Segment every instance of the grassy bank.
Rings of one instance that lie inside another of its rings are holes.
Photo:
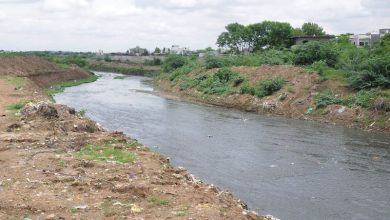
[[[46,89],[46,93],[53,102],[54,100],[54,98],[53,98],[55,94],[63,92],[67,87],[77,86],[86,83],[90,83],[95,81],[99,78],[95,75],[91,75],[90,77],[84,79],[67,81],[59,83],[50,87],[51,88]]]
[[[185,97],[189,97],[193,100],[251,111],[284,115],[294,118],[301,118],[339,124],[367,129],[374,129],[390,131],[390,73],[388,69],[390,62],[390,49],[388,41],[382,42],[370,48],[357,48],[349,43],[344,37],[336,40],[325,42],[312,42],[290,49],[267,49],[246,55],[226,55],[220,56],[208,55],[203,58],[175,56],[171,56],[166,59],[162,66],[165,73],[157,77],[157,84],[166,92]]]

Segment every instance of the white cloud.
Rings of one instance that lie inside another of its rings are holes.
[[[89,6],[89,1],[85,0],[44,0],[43,3],[43,9],[47,10],[48,11],[64,11],[72,9],[72,10],[75,9],[85,8]]]
[[[228,23],[235,22],[246,24],[268,20],[273,20],[290,22],[294,26],[299,26],[308,21],[315,22],[323,26],[326,31],[332,34],[351,32],[365,32],[389,27],[390,21],[390,0],[328,0],[324,1],[310,0],[178,0],[30,0],[0,0],[0,49],[29,50],[65,50],[94,51],[98,49],[103,49],[107,51],[124,51],[130,47],[138,45],[150,48],[168,46],[175,44],[187,45],[191,48],[200,48],[214,45],[217,37]]]

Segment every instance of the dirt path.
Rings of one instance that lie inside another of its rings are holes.
[[[30,104],[22,110],[21,116],[15,116],[14,112],[6,111],[6,116],[0,117],[0,219],[128,219],[266,219],[248,211],[228,192],[222,192],[213,186],[200,182],[184,169],[171,167],[167,158],[151,151],[146,147],[118,132],[109,132],[102,129],[95,123],[78,115],[73,109],[62,105],[46,104]],[[0,108],[3,113],[6,107],[20,100],[29,100],[38,101],[47,100],[41,91],[37,91],[37,87],[29,82],[16,90],[9,80],[0,79]]]

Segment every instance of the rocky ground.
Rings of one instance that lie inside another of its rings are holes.
[[[176,168],[171,166],[167,157],[151,151],[145,146],[119,132],[106,131],[94,122],[83,117],[73,109],[66,106],[48,103],[47,98],[41,88],[27,78],[23,79],[18,77],[0,74],[0,219],[139,219],[268,219],[245,209],[245,205],[233,197],[231,193],[220,191],[214,186],[203,183],[195,178],[183,168]],[[21,100],[27,101],[26,106],[19,111],[8,107]]]

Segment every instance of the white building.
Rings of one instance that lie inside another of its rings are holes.
[[[186,55],[190,53],[190,51],[188,47],[181,47],[178,45],[172,45],[170,52],[174,54],[182,55]]]
[[[358,47],[371,46],[375,43],[380,41],[381,38],[386,34],[390,33],[390,29],[379,29],[379,32],[375,32],[363,34],[350,35],[350,40],[354,45]]]

